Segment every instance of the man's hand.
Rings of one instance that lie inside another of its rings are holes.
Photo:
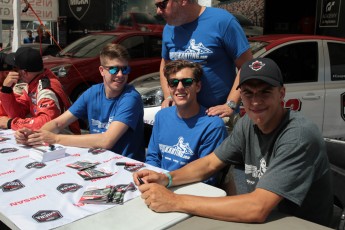
[[[15,139],[18,144],[22,144],[27,145],[28,136],[33,133],[34,133],[34,131],[30,129],[26,128],[22,128],[20,129],[19,129],[15,132],[14,137],[15,135]]]
[[[10,87],[11,87],[16,84],[19,80],[20,78],[20,74],[17,72],[12,71],[10,72],[9,72],[3,83],[3,86]]]
[[[43,130],[38,130],[40,131],[36,131],[28,136],[27,143],[29,145],[33,146],[51,144],[56,144],[57,142],[57,138],[58,134],[53,133],[49,131]]]
[[[10,118],[6,116],[1,116],[0,119],[0,128],[3,129],[7,129],[7,125],[9,119],[10,121]]]
[[[162,110],[164,108],[166,108],[172,106],[174,104],[172,99],[173,98],[169,97],[165,99],[164,99],[161,105]]]
[[[219,105],[212,107],[209,108],[206,112],[208,116],[218,116],[222,118],[225,117],[230,117],[234,112],[228,105],[224,104],[223,105]]]
[[[154,183],[150,183],[150,184],[139,185],[139,189],[142,193],[141,198],[145,200],[145,204],[152,210],[156,212],[165,212],[178,211],[177,205],[179,200],[178,195],[161,185]]]
[[[140,178],[146,183],[157,183],[165,186],[166,185],[168,184],[168,180],[169,180],[165,174],[156,172],[151,170],[144,169],[137,172],[133,173],[133,180],[135,184],[139,186],[140,184],[140,183],[137,178],[139,177]]]

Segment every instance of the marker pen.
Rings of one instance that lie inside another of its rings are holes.
[[[130,162],[116,162],[116,165],[121,166],[144,166],[144,163],[140,163]]]

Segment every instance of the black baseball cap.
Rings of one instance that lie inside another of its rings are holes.
[[[42,70],[43,68],[43,61],[39,51],[30,47],[19,47],[15,53],[13,53],[7,54],[6,59],[5,57],[5,62],[10,65],[18,68],[21,70],[25,70],[29,72],[37,72]]]
[[[261,80],[273,86],[283,86],[283,78],[280,69],[276,63],[271,59],[267,58],[256,58],[251,60],[244,63],[241,68],[240,73],[240,79],[238,87],[236,89],[240,88],[240,87],[244,82],[248,80],[255,79]]]

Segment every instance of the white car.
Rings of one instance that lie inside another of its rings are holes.
[[[284,102],[284,106],[291,109],[300,111],[317,124],[324,137],[340,139],[345,139],[345,39],[325,36],[303,35],[265,35],[267,36],[253,37],[249,38],[250,43],[254,57],[267,57],[273,59],[279,66],[282,72],[287,93]],[[159,110],[163,96],[160,86],[159,77],[159,73],[153,73],[139,78],[132,82],[136,89],[141,93],[145,108],[144,113],[145,124],[152,125],[154,122],[154,115]]]

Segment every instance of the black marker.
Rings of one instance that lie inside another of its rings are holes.
[[[55,150],[55,145],[51,144],[50,143],[49,148],[51,151]]]
[[[139,177],[137,177],[138,180],[141,185],[144,184],[145,184],[143,180]]]
[[[116,165],[119,166],[144,166],[144,163],[140,163],[128,162],[116,162]]]

